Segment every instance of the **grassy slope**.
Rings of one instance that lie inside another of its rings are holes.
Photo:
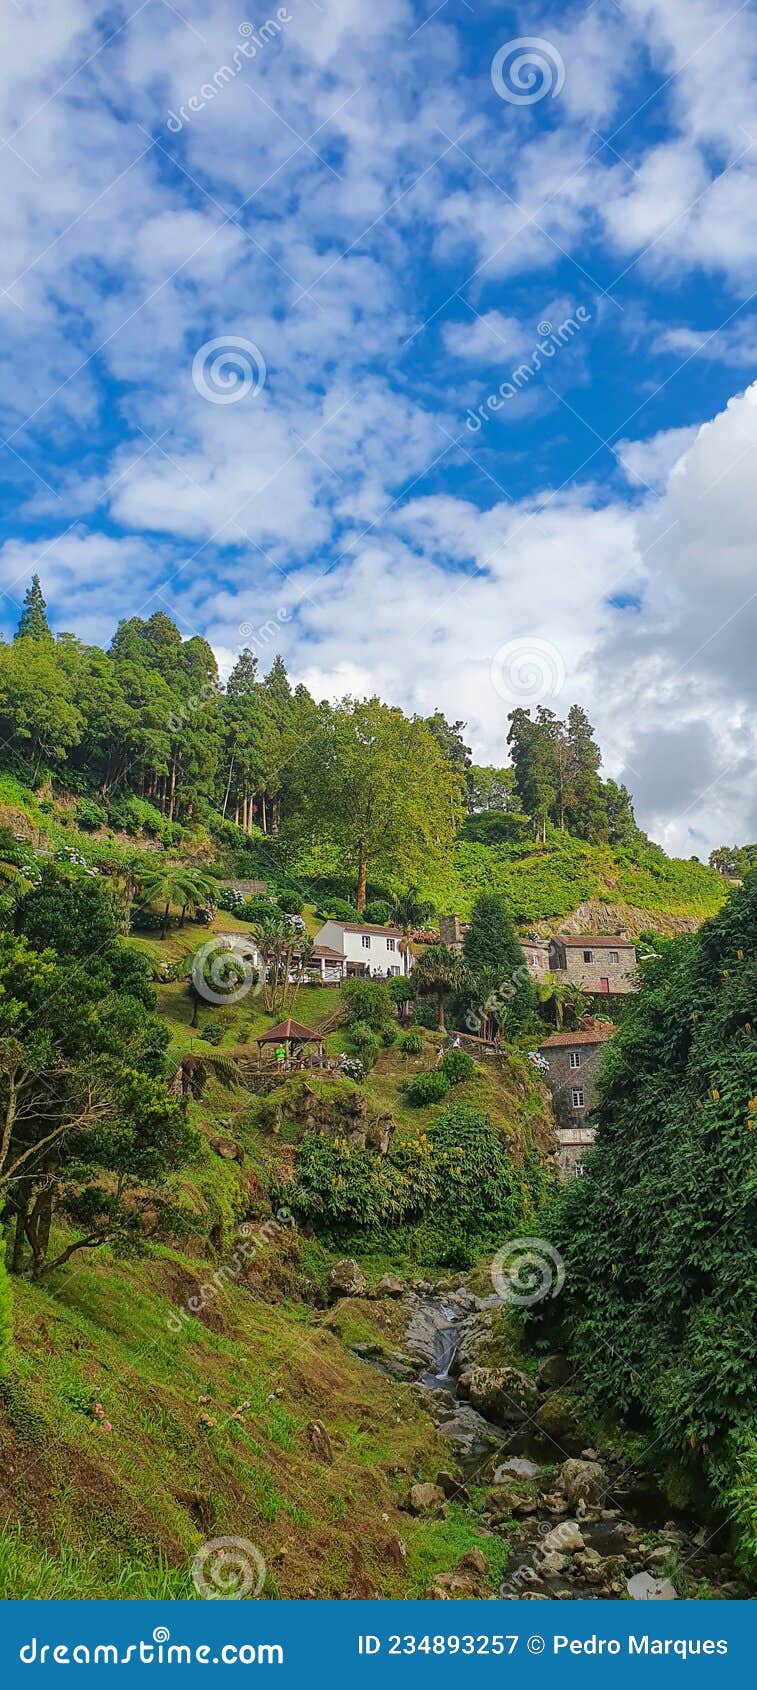
[[[425,1524],[397,1511],[414,1477],[433,1477],[448,1455],[408,1388],[394,1384],[352,1355],[312,1309],[297,1301],[293,1283],[286,1305],[264,1301],[241,1282],[227,1284],[203,1314],[174,1335],[166,1320],[211,1274],[209,1264],[158,1251],[147,1260],[129,1264],[91,1258],[44,1287],[16,1286],[17,1369],[0,1417],[5,1525],[0,1536],[0,1594],[4,1597],[193,1597],[189,1567],[196,1549],[213,1536],[239,1536],[258,1543],[268,1566],[265,1594],[289,1597],[421,1594],[433,1572],[449,1569],[462,1551],[477,1542],[498,1570],[503,1552],[462,1509],[453,1509],[447,1521]],[[313,1457],[307,1428],[318,1419],[332,1442],[331,1462]],[[90,1394],[103,1405],[113,1429],[107,1433],[84,1411]],[[399,1536],[407,1547],[406,1563],[395,1552]],[[286,1260],[278,1265],[283,1276],[295,1271]]]
[[[14,1281],[16,1344],[14,1371],[2,1391],[0,1454],[6,1485],[0,1496],[0,1597],[194,1596],[189,1570],[194,1552],[213,1536],[242,1536],[259,1544],[268,1566],[266,1594],[286,1596],[421,1596],[436,1573],[450,1570],[466,1548],[482,1547],[495,1588],[508,1548],[479,1525],[476,1494],[467,1506],[451,1505],[444,1520],[415,1520],[398,1508],[414,1478],[433,1478],[451,1459],[410,1387],[389,1380],[350,1351],[355,1342],[399,1343],[397,1304],[350,1301],[325,1314],[316,1305],[330,1261],[321,1247],[286,1234],[212,1293],[204,1310],[174,1333],[166,1322],[225,1264],[231,1264],[243,1217],[266,1214],[265,1173],[288,1154],[287,1133],[275,1141],[260,1125],[258,1100],[213,1082],[190,1114],[202,1137],[198,1156],[174,1183],[174,1196],[190,1218],[190,1234],[181,1251],[154,1246],[144,1257],[119,1260],[108,1250],[80,1257],[41,1286]],[[479,1071],[454,1097],[489,1108],[516,1149],[546,1128],[538,1083],[518,1057],[507,1074]],[[382,1054],[367,1083],[369,1108],[393,1113],[400,1133],[416,1131],[435,1111],[411,1109],[402,1099],[401,1081],[435,1061],[437,1036],[427,1033],[423,1055],[405,1062],[393,1048]],[[254,998],[226,1008],[202,1007],[201,1018],[224,1022],[223,1049],[237,1045],[271,1022]],[[158,987],[176,1057],[196,1041],[186,986],[179,982]],[[340,999],[334,989],[303,990],[294,1013],[312,1024],[331,1016]],[[163,943],[154,937],[139,942],[159,963],[193,949],[199,932],[190,925]],[[214,1154],[207,1135],[230,1132],[245,1148],[243,1167]],[[333,1445],[330,1464],[313,1457],[307,1427],[322,1422]],[[373,1256],[363,1262],[371,1280],[396,1261]],[[114,1430],[105,1434],[90,1413],[100,1401]]]
[[[650,927],[666,932],[700,922],[719,909],[729,888],[716,871],[697,863],[663,857],[655,850],[640,848],[634,853],[586,844],[569,836],[555,835],[544,848],[459,843],[447,873],[438,876],[424,888],[440,910],[455,910],[466,916],[478,892],[492,890],[502,894],[515,922],[524,927],[537,922],[547,931],[583,904],[607,904],[615,916],[626,919],[631,933]]]

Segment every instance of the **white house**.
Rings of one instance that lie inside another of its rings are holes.
[[[315,952],[322,955],[322,972],[325,976],[327,965],[330,978],[336,973],[337,965],[341,964],[339,977],[369,976],[390,977],[402,974],[405,970],[405,959],[400,948],[404,933],[397,928],[345,922],[329,919],[316,934],[314,940]],[[414,964],[412,955],[408,950],[407,957],[408,970]]]

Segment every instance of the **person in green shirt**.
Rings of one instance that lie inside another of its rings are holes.
[[[283,1045],[278,1045],[275,1052],[277,1066],[281,1069],[283,1069],[286,1058],[286,1052]]]

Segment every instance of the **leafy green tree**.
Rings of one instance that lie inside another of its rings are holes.
[[[66,1261],[77,1250],[137,1236],[153,1225],[162,1203],[154,1188],[193,1151],[195,1140],[166,1087],[162,1072],[168,1031],[139,996],[122,989],[120,978],[145,986],[141,958],[132,973],[127,960],[119,971],[122,944],[116,941],[106,968],[107,945],[98,955],[97,966],[87,967],[72,956],[57,958],[52,948],[34,949],[25,936],[0,935],[0,1200],[14,1229],[13,1267],[22,1272],[28,1247],[35,1278]],[[65,1218],[75,1233],[50,1262],[49,1256],[55,1215]]]
[[[564,1189],[545,1234],[560,1251],[566,1264],[565,1292],[529,1311],[539,1329],[553,1338],[556,1325],[592,1407],[632,1418],[654,1441],[660,1458],[673,1460],[698,1495],[706,1480],[740,1515],[754,1562],[754,1481],[757,1470],[757,1275],[754,1246],[757,1224],[757,879],[753,873],[697,935],[673,941],[642,967],[643,989],[628,1004],[618,1030],[605,1049],[598,1090],[596,1147],[587,1155],[585,1176]]]
[[[445,1032],[445,1000],[450,994],[462,992],[469,983],[470,977],[465,962],[453,949],[441,944],[430,946],[423,952],[416,965],[411,978],[415,998],[427,996],[436,1000],[439,1031]]]
[[[290,780],[293,819],[298,836],[333,842],[354,867],[356,878],[356,907],[361,913],[365,906],[369,864],[376,873],[409,879],[430,864],[440,863],[451,847],[461,810],[461,785],[454,768],[445,760],[428,725],[374,699],[359,701],[346,700],[334,710],[325,704],[319,708],[317,725],[293,755]]]
[[[46,614],[47,606],[42,592],[39,575],[35,573],[26,592],[16,635],[16,639],[24,639],[53,641]]]
[[[515,776],[513,768],[475,765],[471,764],[466,770],[466,803],[469,814],[478,814],[493,810],[505,812],[515,808]]]
[[[472,996],[478,999],[485,1037],[489,1035],[491,1023],[513,1040],[519,1037],[533,1020],[536,1006],[536,995],[523,954],[501,897],[492,893],[482,893],[475,901],[463,943],[463,955],[475,988]]]

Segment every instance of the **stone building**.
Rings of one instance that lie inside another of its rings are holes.
[[[463,922],[457,913],[440,917],[439,926],[441,943],[447,946],[458,954],[462,954],[464,936],[468,930],[468,924]]]
[[[583,1153],[593,1143],[595,1134],[588,1118],[594,1103],[596,1078],[604,1046],[615,1030],[611,1024],[587,1020],[579,1031],[555,1033],[540,1044],[539,1053],[547,1064],[544,1076],[552,1095],[557,1125],[558,1149],[558,1164],[562,1178],[570,1178],[580,1173]]]
[[[557,935],[549,943],[549,970],[567,983],[575,984],[585,991],[596,994],[629,993],[637,989],[635,945],[624,932],[616,935]]]
[[[532,979],[538,982],[543,981],[550,973],[550,952],[549,941],[540,939],[537,935],[532,938],[518,941]]]

